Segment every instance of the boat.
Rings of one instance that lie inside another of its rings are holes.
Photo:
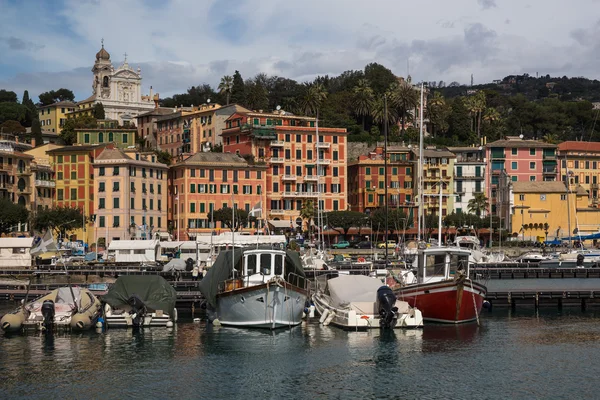
[[[199,288],[207,302],[207,313],[210,322],[218,320],[222,325],[238,327],[275,329],[297,325],[301,323],[306,301],[308,297],[308,283],[298,253],[290,250],[280,250],[269,248],[251,248],[222,251],[204,278],[200,281]]]
[[[362,275],[341,275],[327,280],[321,285],[318,284],[316,292],[312,297],[313,303],[317,312],[321,316],[320,321],[323,325],[334,325],[344,329],[399,328],[414,328],[421,327],[423,323],[423,316],[419,310],[410,306],[407,302],[398,300],[394,294],[391,288],[382,284],[380,279]]]
[[[503,262],[505,258],[505,254],[501,251],[497,252],[489,252],[482,248],[479,240],[476,236],[468,235],[461,236],[457,236],[455,239],[454,245],[461,248],[470,250],[471,254],[468,260],[472,263],[498,263]]]
[[[521,256],[516,259],[517,262],[526,263],[537,263],[544,260],[548,260],[552,258],[549,256],[544,255],[539,252],[532,251],[521,255]]]
[[[130,275],[119,277],[102,298],[104,304],[104,320],[107,328],[117,328],[172,327],[177,320],[177,311],[175,307],[177,295],[173,287],[161,276],[141,276]]]
[[[470,251],[454,247],[432,247],[419,250],[416,262],[417,274],[413,282],[407,282],[394,290],[397,298],[408,302],[410,306],[418,308],[422,313],[425,321],[430,321],[456,324],[478,320],[487,290],[486,286],[469,278],[469,261]]]
[[[101,303],[95,295],[88,289],[76,287],[61,287],[31,302],[25,304],[13,312],[5,315],[0,322],[0,325],[5,332],[31,331],[30,330],[51,332],[58,330],[83,331],[95,326],[101,312]]]

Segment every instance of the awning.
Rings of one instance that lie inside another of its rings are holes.
[[[285,229],[290,227],[294,224],[289,222],[291,221],[281,220],[270,220],[267,222],[275,228]]]

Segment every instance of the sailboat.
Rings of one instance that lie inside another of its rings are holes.
[[[418,253],[414,264],[418,273],[412,282],[408,282],[394,290],[397,298],[408,302],[411,307],[415,307],[421,310],[424,320],[445,323],[459,323],[475,321],[479,322],[479,316],[487,290],[484,285],[471,279],[469,273],[470,263],[469,258],[471,251],[455,247],[441,247],[442,207],[442,187],[440,183],[439,209],[438,247],[431,247],[419,246]],[[418,188],[420,197],[419,206],[419,220],[418,239],[421,240],[421,223],[423,223],[423,184],[422,177],[423,155],[423,83],[421,89],[421,115]]]

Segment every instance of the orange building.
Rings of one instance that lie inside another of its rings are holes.
[[[384,148],[376,147],[365,154],[358,156],[357,160],[348,162],[348,172],[349,178],[348,195],[351,211],[365,212],[385,206],[385,171]],[[416,217],[415,207],[416,207],[413,184],[416,180],[416,157],[411,148],[402,146],[388,146],[387,180],[388,186],[388,207],[402,208],[406,215]]]
[[[199,152],[171,166],[169,173],[169,184],[170,190],[168,215],[174,229],[172,236],[178,240],[194,240],[198,234],[210,234],[214,229],[221,230],[226,228],[219,223],[215,224],[211,223],[211,212],[226,207],[232,207],[232,203],[236,209],[252,210],[256,205],[265,203],[266,165],[249,164],[246,160],[234,154],[206,152]]]
[[[301,222],[299,215],[304,203],[310,200],[316,205],[319,198],[322,211],[346,210],[348,206],[346,189],[347,181],[347,133],[345,128],[320,128],[317,136],[315,118],[297,116],[282,110],[271,113],[253,112],[239,112],[232,115],[227,121],[222,134],[223,140],[223,151],[252,157],[257,163],[264,163],[267,167],[266,190],[266,215],[271,221]]]
[[[31,164],[34,158],[33,156],[7,148],[4,149],[0,148],[0,198],[6,198],[13,202],[24,206],[28,209],[31,209],[32,182],[31,181],[32,177]]]

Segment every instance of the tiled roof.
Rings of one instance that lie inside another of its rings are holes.
[[[507,139],[503,139],[492,142],[486,145],[487,148],[495,147],[510,148],[557,148],[557,144],[551,144],[536,140],[529,140],[517,138],[508,137]]]
[[[70,152],[68,151],[75,152],[85,152],[98,149],[106,146],[106,144],[101,144],[97,145],[85,145],[79,146],[81,145],[71,146],[65,146],[47,151],[47,153],[53,153]]]
[[[513,192],[516,193],[566,193],[567,189],[564,183],[560,181],[525,181],[521,182],[517,181],[518,182],[512,182]]]
[[[160,116],[172,114],[175,112],[175,108],[159,107],[152,110],[138,115],[137,118],[147,116]]]
[[[593,152],[600,152],[600,142],[593,142],[571,141],[566,141],[558,144],[558,150],[562,152],[570,151]]]
[[[126,154],[120,149],[116,148],[112,149],[108,148],[102,151],[96,158],[97,161],[104,160],[131,160],[133,159]]]
[[[243,158],[237,155],[238,154],[227,153],[203,152],[199,152],[176,164],[174,166],[187,165],[227,165],[238,166],[243,167],[248,165],[247,161]]]
[[[43,105],[39,106],[39,108],[56,107],[62,106],[69,107],[75,107],[76,105],[76,103],[69,101],[62,101],[47,105]]]

